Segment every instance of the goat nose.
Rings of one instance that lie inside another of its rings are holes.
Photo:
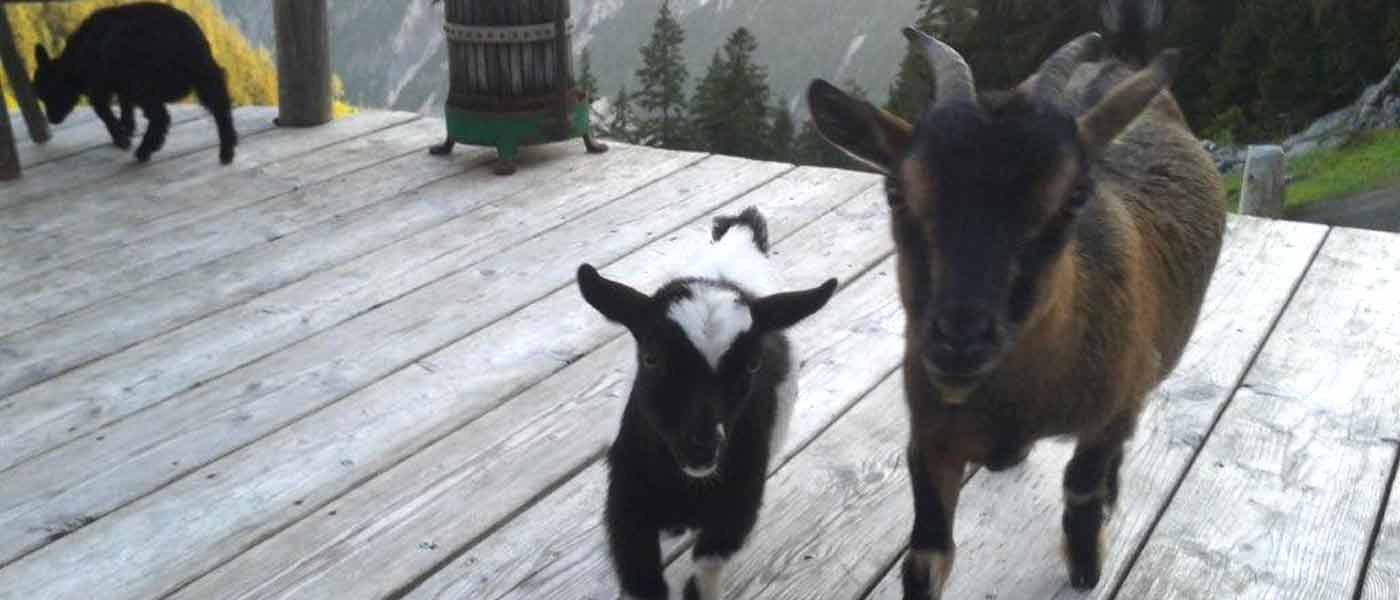
[[[950,342],[977,342],[990,340],[993,336],[993,321],[987,313],[983,311],[964,309],[958,309],[944,312],[938,316],[934,322],[936,333],[941,337]]]

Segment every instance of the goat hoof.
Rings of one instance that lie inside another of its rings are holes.
[[[129,149],[131,145],[131,138],[128,136],[116,136],[112,139],[115,146],[123,150]]]
[[[227,150],[221,150],[219,157],[220,163],[225,165],[229,164],[233,161],[235,154],[231,148]]]
[[[141,163],[147,163],[152,155],[152,152],[138,149],[138,150],[135,154],[137,161]]]
[[[683,598],[685,600],[703,600],[698,588],[698,585],[695,577],[691,576],[688,580],[684,589]]]
[[[1100,575],[1097,568],[1093,570],[1071,573],[1070,580],[1071,586],[1078,591],[1089,591],[1096,587],[1100,579]]]

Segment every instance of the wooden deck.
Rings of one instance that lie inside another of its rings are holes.
[[[145,166],[109,145],[99,123],[79,115],[43,147],[21,142],[25,178],[0,186],[0,599],[295,598],[609,599],[615,596],[599,519],[606,472],[599,459],[612,436],[628,383],[629,338],[582,303],[570,278],[585,259],[628,281],[653,286],[706,237],[711,216],[755,204],[769,216],[775,252],[793,286],[839,277],[843,287],[828,307],[793,332],[804,361],[799,405],[756,531],[729,573],[729,598],[893,599],[912,510],[901,451],[907,433],[897,371],[902,332],[882,189],[874,175],[624,146],[590,157],[577,142],[531,149],[514,177],[492,175],[487,150],[460,150],[449,160],[427,155],[444,126],[409,114],[369,112],[311,129],[272,128],[272,110],[241,109],[236,116],[242,139],[234,165],[218,166],[213,124],[198,110],[181,109],[166,148]],[[1400,431],[1400,241],[1397,235],[1255,219],[1234,219],[1200,325],[1181,367],[1157,394],[1130,451],[1103,584],[1090,595],[1070,591],[1059,557],[1060,472],[1070,447],[1043,442],[1026,465],[999,475],[971,473],[958,512],[959,559],[948,598],[1301,599],[1400,599],[1400,508],[1395,479]],[[684,541],[666,545],[673,582],[688,572]]]

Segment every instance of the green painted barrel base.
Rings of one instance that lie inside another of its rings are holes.
[[[554,110],[516,113],[478,113],[448,106],[445,111],[448,139],[463,144],[495,147],[502,162],[511,166],[518,157],[520,147],[568,140],[589,135],[589,112],[587,104],[580,102],[572,105],[569,112],[570,122],[561,128],[560,112]]]

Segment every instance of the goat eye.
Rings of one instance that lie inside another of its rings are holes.
[[[646,353],[641,356],[641,362],[642,366],[649,369],[653,369],[659,366],[660,362],[658,357],[654,354]]]
[[[747,372],[751,374],[756,374],[761,368],[763,362],[759,359],[752,359],[746,366]]]

